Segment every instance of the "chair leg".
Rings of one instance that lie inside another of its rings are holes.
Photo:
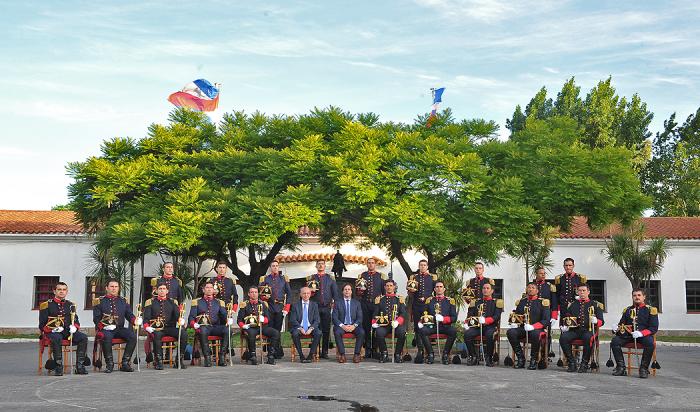
[[[43,354],[44,352],[44,346],[40,343],[39,347],[38,360],[38,367],[37,374],[40,375],[42,374]]]

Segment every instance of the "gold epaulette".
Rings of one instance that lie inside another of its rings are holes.
[[[556,286],[552,284],[550,284],[550,292],[555,293],[556,293]]]
[[[623,308],[622,315],[624,315],[631,307],[632,309],[632,306],[628,306],[628,307]]]
[[[179,286],[182,286],[183,284],[181,279],[180,278],[176,278],[178,282]]]
[[[548,299],[541,299],[542,303],[543,306],[545,307],[549,307],[550,305],[550,300]]]
[[[92,303],[93,306],[96,306],[100,304],[100,298],[93,298]]]
[[[155,277],[157,278],[152,278],[150,283],[152,287],[155,287],[157,284],[159,278],[160,280],[160,277]]]
[[[405,298],[402,296],[398,296],[399,303],[404,304],[405,304]]]
[[[383,295],[379,295],[381,296],[377,296],[375,299],[375,304],[379,304]]]
[[[489,279],[488,283],[492,285],[493,286],[495,286],[495,282],[494,279],[490,278]]]
[[[431,301],[433,297],[431,296],[425,299],[425,304],[429,304]]]
[[[239,310],[241,310],[245,308],[247,304],[247,301],[245,300],[242,302],[241,303],[239,307]]]
[[[389,276],[385,274],[380,272],[380,277],[382,280],[386,280],[390,279],[387,277]]]
[[[658,315],[658,309],[655,307],[651,306],[650,309],[650,315],[654,315],[654,316]]]
[[[260,276],[259,279],[259,284],[263,284],[265,282],[265,278],[266,276],[264,275],[262,276]]]
[[[451,305],[455,305],[455,303],[456,303],[454,298],[448,298],[449,301]]]
[[[199,302],[200,298],[195,298],[197,299],[193,299],[192,302],[192,306],[197,306],[198,304],[198,300]]]
[[[305,279],[308,281],[312,280],[314,276],[315,275],[309,275],[308,277],[307,275]]]
[[[522,299],[522,298],[515,301],[515,306],[517,307],[520,303]]]
[[[587,283],[587,276],[583,275],[580,275],[579,273],[579,276],[582,284],[583,283]]]
[[[503,309],[504,307],[504,303],[503,299],[497,299],[496,302],[496,307],[500,309]]]
[[[144,306],[148,306],[152,305],[152,299],[147,299],[144,304]]]
[[[262,301],[262,303],[265,308],[269,308],[269,303],[266,301]]]
[[[417,275],[413,274],[409,276],[409,280],[415,280],[416,276]]]
[[[559,285],[560,283],[560,281],[561,275],[557,275],[555,278],[555,285]]]
[[[179,305],[178,300],[173,298],[172,300],[176,306]]]
[[[604,304],[599,302],[596,302],[597,306],[603,311],[604,311]]]
[[[285,282],[289,283],[290,280],[289,279],[288,275],[283,275],[283,276],[285,280]]]
[[[41,301],[39,308],[41,310],[46,310],[48,308],[49,300],[46,301],[42,302]]]
[[[219,299],[218,299],[220,306],[225,307],[226,305],[224,301],[225,300]]]
[[[438,275],[436,274],[431,274],[432,279],[433,281],[437,281],[438,279]]]

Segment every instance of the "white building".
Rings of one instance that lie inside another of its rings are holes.
[[[69,284],[69,299],[76,303],[78,314],[84,326],[92,326],[91,298],[104,293],[92,289],[88,276],[91,264],[89,257],[92,241],[74,221],[72,211],[0,211],[0,317],[0,331],[34,333],[38,327],[38,304],[52,295],[53,285],[59,280]],[[660,278],[652,281],[653,299],[659,302],[661,330],[666,331],[700,333],[700,218],[645,218],[648,237],[667,237],[670,245],[669,255]],[[620,270],[607,262],[601,251],[605,246],[603,235],[590,232],[583,219],[577,219],[570,233],[561,235],[556,241],[551,258],[555,265],[549,278],[560,273],[563,259],[570,256],[576,260],[576,271],[587,275],[595,298],[602,301],[606,307],[606,324],[611,325],[616,323],[623,308],[630,303],[631,286]],[[331,260],[336,249],[318,243],[318,239],[307,232],[300,250],[281,252],[282,270],[292,278],[301,278],[314,272],[315,260],[321,257]],[[486,267],[486,275],[497,280],[497,289],[505,299],[505,310],[510,311],[515,301],[523,292],[524,277],[522,263],[505,255],[497,266]],[[345,258],[348,271],[344,276],[353,278],[366,269],[364,262],[367,257],[373,256],[381,260],[379,270],[386,273],[392,270],[400,291],[405,291],[406,276],[395,261],[393,266],[382,249],[359,250],[352,244],[347,244],[339,249]],[[146,259],[146,277],[155,274],[163,260],[160,256],[152,255]],[[202,267],[201,275],[212,275],[213,262],[209,262]],[[413,254],[408,261],[415,268],[422,256]],[[139,290],[138,280],[140,276],[136,276],[135,291]],[[474,275],[465,272],[465,279]],[[246,261],[244,256],[239,256],[239,261]]]

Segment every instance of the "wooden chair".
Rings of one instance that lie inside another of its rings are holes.
[[[247,361],[243,358],[243,354],[247,349],[247,341],[244,335],[246,333],[245,330],[241,330],[240,337],[239,351],[240,357],[240,363],[244,363]],[[263,358],[262,347],[267,345],[268,349],[270,344],[269,342],[269,338],[263,334],[259,333],[256,337],[256,345],[255,344],[256,352],[256,357],[257,355],[258,344],[257,342],[260,341],[260,347],[261,349],[260,358]]]
[[[217,336],[213,336],[209,335],[208,338],[208,342],[212,355],[212,360],[213,364],[217,364],[219,360],[219,352],[224,338]],[[195,336],[193,347],[193,354],[191,362],[191,365],[199,365],[200,359],[203,355],[200,350],[200,357],[193,356],[198,351],[200,344],[200,340],[198,332]]]
[[[164,364],[167,362],[170,367],[174,367],[175,363],[175,359],[177,348],[178,342],[177,338],[169,336],[163,336],[161,340],[162,354],[163,352],[164,358],[160,360]],[[148,361],[149,357],[147,357],[147,368],[149,368],[152,362]],[[151,336],[149,335],[148,341],[152,342]],[[167,360],[165,359],[166,354],[167,352]]]
[[[590,370],[596,373],[600,371],[599,356],[599,340],[597,334],[594,337],[594,346],[592,349],[590,363],[591,367]],[[583,351],[583,347],[584,343],[582,339],[576,339],[571,342],[572,348],[572,355],[578,358]],[[568,361],[564,355],[564,367],[568,366]]]
[[[41,375],[44,364],[43,355],[46,348],[48,348],[48,359],[53,359],[53,354],[50,348],[51,342],[49,338],[44,334],[42,334],[39,341],[38,366],[37,374]],[[63,363],[64,373],[71,370],[73,359],[71,353],[76,351],[74,347],[73,347],[68,339],[62,339],[61,344],[63,355]]]
[[[494,349],[492,355],[492,360],[495,365],[500,365],[500,325],[497,325],[493,335],[494,345]],[[481,356],[482,347],[484,344],[481,334],[474,337],[474,342],[476,351],[479,358],[480,362],[484,362]],[[486,348],[484,345],[484,353],[485,353]]]
[[[300,334],[300,338],[302,349],[306,341],[309,346],[312,342],[313,338],[312,334],[303,335],[305,334]],[[313,355],[312,362],[319,362],[320,356],[320,349],[321,343],[320,345],[320,341],[316,351]],[[291,349],[291,362],[296,362],[297,353],[295,345],[292,342]]]
[[[627,357],[626,363],[627,371],[627,376],[631,376],[632,369],[637,370],[639,365],[633,367],[632,357],[633,355],[637,356],[637,355],[641,358],[644,347],[639,343],[635,346],[634,342],[630,343],[626,344],[622,347],[623,352],[623,356],[626,355]],[[657,364],[656,351],[657,347],[656,342],[656,336],[654,335],[653,339],[654,345],[654,349],[652,357],[652,361],[650,365],[650,374],[655,377],[657,369],[653,367]]]
[[[547,343],[548,341],[548,334],[546,330],[543,330],[539,335],[539,343],[540,345],[537,357],[538,369],[545,369],[548,367],[549,363]],[[515,353],[511,347],[510,352],[512,359],[516,358]],[[524,348],[526,359],[529,355],[529,348]],[[521,338],[519,343],[523,344],[526,343],[525,338]]]
[[[355,334],[346,332],[342,335],[342,339],[347,353],[348,348],[349,349],[353,349],[353,353],[354,353],[355,345]],[[336,357],[340,356],[339,355],[339,349],[337,344],[335,345]],[[364,357],[364,347],[362,347],[361,350],[360,355]],[[345,342],[349,341],[350,343],[349,345]]]
[[[93,347],[93,370],[101,370],[103,363],[103,355],[102,346],[103,338],[98,334],[95,339]],[[115,365],[120,365],[122,360],[123,355],[126,345],[126,340],[119,338],[113,338],[112,343],[112,348],[114,353],[115,349],[117,352],[117,356],[115,360]]]

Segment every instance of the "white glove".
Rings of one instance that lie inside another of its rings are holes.
[[[143,318],[141,317],[137,317],[135,320],[135,325],[137,326],[141,326],[143,323]]]
[[[228,319],[227,317],[227,326],[230,326],[234,324],[234,319],[229,317]]]
[[[62,327],[56,327],[52,329],[52,332],[55,333],[59,333],[63,332],[64,328]]]
[[[480,316],[479,319],[479,323],[483,325],[484,324],[486,323],[486,320],[484,316]]]
[[[144,329],[149,333],[152,333],[156,330],[153,327],[149,326]]]
[[[77,328],[73,325],[70,325],[69,330],[71,334],[75,334],[77,332]]]
[[[643,337],[643,335],[641,331],[633,331],[632,333],[632,337],[635,338],[639,338]]]
[[[262,315],[259,315],[259,321],[261,324],[264,323],[265,318],[264,315],[260,314]]]
[[[199,329],[201,326],[201,325],[195,322],[193,325],[195,329]]]
[[[509,323],[509,327],[512,328],[518,328],[518,326],[520,325],[516,324]]]
[[[470,327],[468,323],[467,322],[463,322],[463,328],[464,330],[468,330]]]
[[[443,322],[444,318],[444,316],[440,314],[436,314],[435,316],[435,320],[438,322]]]
[[[551,328],[553,328],[553,329],[557,327],[558,321],[557,319],[552,318],[550,321]]]
[[[373,325],[372,323],[372,328],[376,329],[377,328],[379,327],[379,324],[375,323]]]
[[[593,316],[590,316],[589,318],[589,322],[594,325],[596,325],[598,321],[597,317]]]
[[[419,329],[423,328],[424,325],[422,324],[424,323],[418,322],[417,325]]]
[[[392,328],[397,328],[399,326],[399,322],[397,320],[393,320],[395,321],[392,321],[391,326],[392,324]]]
[[[285,318],[288,314],[288,312],[283,310],[282,313]]]
[[[244,324],[243,329],[246,330],[250,328],[250,324]]]
[[[106,330],[110,331],[115,330],[117,326],[115,325],[108,325],[104,327],[104,330]]]
[[[184,318],[179,318],[178,320],[178,324],[179,326],[183,326],[185,325],[185,321]]]
[[[528,323],[527,322],[524,326],[524,330],[530,332],[528,331],[533,331],[535,329],[534,326]]]
[[[567,332],[569,331],[569,327],[567,326],[561,326],[560,328],[562,332]]]
[[[576,295],[578,296],[575,296],[575,300],[580,300],[581,299],[580,296]]]

